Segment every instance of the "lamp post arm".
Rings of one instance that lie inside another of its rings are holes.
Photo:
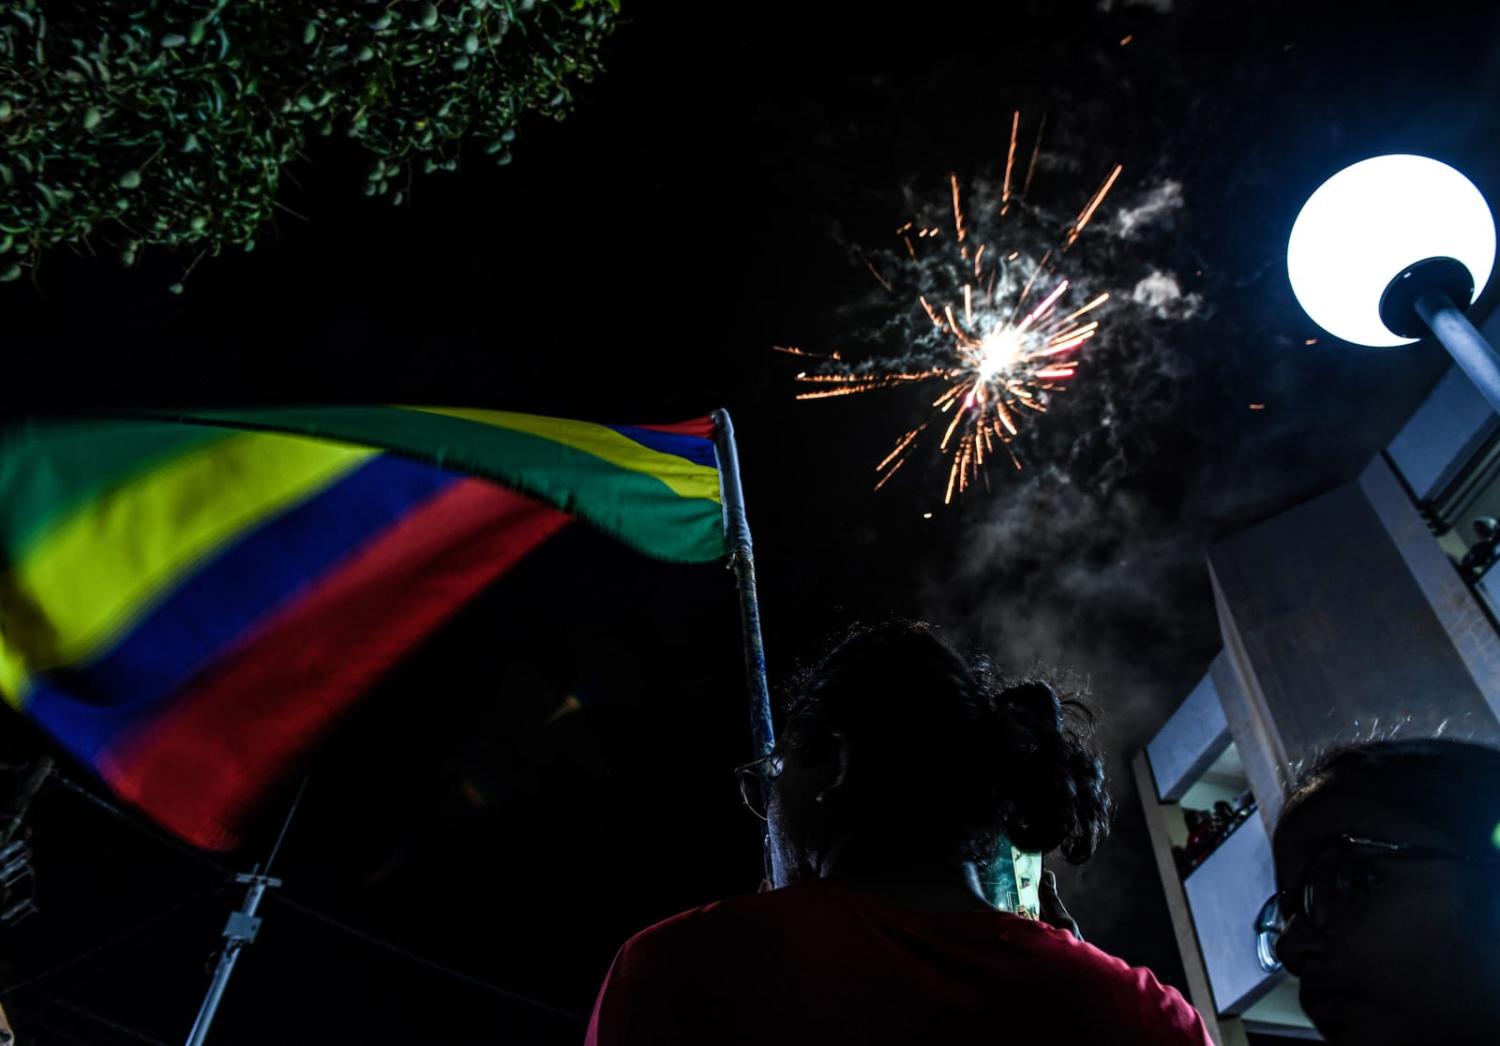
[[[1416,297],[1415,308],[1420,317],[1482,394],[1492,410],[1500,415],[1500,357],[1446,293],[1428,292]]]

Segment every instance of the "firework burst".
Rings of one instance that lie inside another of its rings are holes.
[[[939,451],[948,456],[945,505],[982,478],[988,484],[987,463],[1000,458],[1019,470],[1023,463],[1012,446],[1025,413],[1045,413],[1049,399],[1077,374],[1085,350],[1100,331],[1100,321],[1090,315],[1110,298],[1102,293],[1075,308],[1069,308],[1070,281],[1059,274],[1059,263],[1076,242],[1121,174],[1117,164],[1040,260],[1025,248],[1038,237],[1009,215],[1022,210],[1036,169],[1045,120],[1038,127],[1019,192],[1012,194],[1021,114],[1014,113],[1002,181],[976,207],[976,221],[965,211],[964,194],[957,175],[950,175],[951,226],[910,220],[897,229],[904,272],[893,282],[869,258],[864,261],[871,274],[890,295],[903,296],[909,283],[918,326],[911,352],[898,363],[877,360],[851,367],[837,354],[825,356],[780,346],[777,351],[820,359],[818,369],[797,374],[799,400],[813,400],[930,383],[940,384],[928,419],[903,434],[876,467],[878,491],[911,459],[925,436],[938,438]]]

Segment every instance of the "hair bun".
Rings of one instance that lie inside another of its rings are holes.
[[[1041,681],[1028,681],[1005,689],[999,694],[997,703],[1006,711],[1022,714],[1028,720],[1027,724],[1037,733],[1039,742],[1049,738],[1060,739],[1065,727],[1064,707],[1060,698],[1050,685]]]
[[[1052,686],[1038,679],[1008,686],[996,695],[995,707],[1002,744],[1002,763],[1011,766],[1003,787],[1011,803],[1003,822],[1007,835],[1020,849],[1041,852],[1060,851],[1066,859],[1076,863],[1089,857],[1107,835],[1112,809],[1102,762],[1086,741],[1091,718],[1078,700],[1062,700]],[[1070,724],[1069,710],[1074,712],[1079,722]]]

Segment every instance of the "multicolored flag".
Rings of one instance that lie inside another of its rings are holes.
[[[128,417],[27,422],[0,434],[0,694],[160,825],[201,847],[223,850],[236,845],[260,797],[379,676],[469,599],[575,517],[647,555],[677,562],[707,562],[725,555],[718,469],[709,419],[667,426],[614,426],[485,410],[401,407],[334,407],[134,414]]]

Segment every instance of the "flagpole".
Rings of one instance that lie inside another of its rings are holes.
[[[750,718],[753,755],[760,758],[771,753],[775,742],[757,596],[752,541],[746,513],[733,427],[728,410],[720,409],[713,413],[727,549],[739,589],[745,664],[750,704]]]
[[[237,874],[234,881],[248,886],[242,906],[230,914],[223,932],[225,941],[211,982],[187,1040],[187,1046],[202,1046],[214,1019],[241,950],[255,940],[262,920],[255,914],[267,889],[282,886],[282,880],[268,876],[270,869],[281,847],[306,788],[308,779],[305,775],[264,867],[257,865],[248,873]]]

